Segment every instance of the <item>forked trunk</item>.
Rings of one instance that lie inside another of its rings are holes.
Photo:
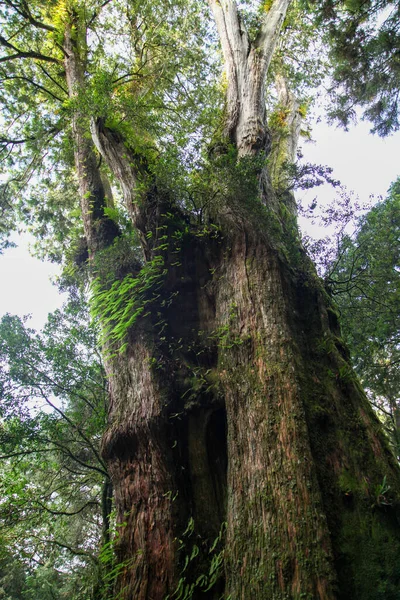
[[[254,600],[315,599],[368,600],[397,598],[400,574],[397,564],[400,547],[398,519],[399,474],[376,420],[349,366],[347,352],[340,340],[337,316],[272,191],[261,185],[261,197],[234,197],[216,207],[206,222],[194,224],[149,178],[146,192],[138,198],[135,192],[142,162],[118,133],[109,130],[101,120],[91,124],[94,142],[121,185],[133,224],[139,230],[143,262],[118,247],[119,230],[104,216],[105,194],[92,145],[86,134],[84,116],[77,111],[73,125],[76,164],[80,185],[82,210],[93,270],[105,291],[120,290],[125,302],[122,318],[128,318],[122,351],[111,337],[104,352],[111,394],[109,424],[102,444],[112,478],[117,512],[116,548],[118,560],[114,596],[126,600],[207,599]],[[267,139],[262,89],[266,70],[288,2],[274,0],[255,47],[249,45],[232,0],[211,1],[227,61],[230,94],[237,94],[236,116],[232,96],[228,96],[228,131],[241,156],[258,153]],[[83,81],[82,59],[66,31],[66,69],[70,96],[74,97]],[[256,175],[261,181],[268,179],[264,171]],[[121,327],[116,316],[107,317]]]
[[[214,16],[221,43],[224,58],[227,81],[226,121],[225,133],[227,138],[237,146],[239,156],[253,155],[262,151],[268,152],[270,145],[270,137],[266,125],[265,97],[264,93],[266,76],[284,19],[291,0],[274,0],[270,6],[265,5],[261,28],[255,40],[251,42],[238,10],[235,0],[207,0]]]

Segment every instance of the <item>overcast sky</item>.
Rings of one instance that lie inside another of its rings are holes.
[[[313,130],[314,143],[304,143],[302,148],[305,161],[329,166],[333,168],[333,177],[340,180],[349,190],[354,190],[361,200],[367,200],[371,194],[385,196],[389,186],[400,174],[400,132],[385,140],[369,134],[369,124],[361,122],[357,127],[353,127],[349,133],[323,123],[316,125]],[[1,282],[0,307],[0,316],[7,312],[20,315],[32,314],[31,327],[42,328],[49,312],[62,305],[63,299],[49,280],[59,272],[57,266],[42,262],[29,256],[26,240],[20,239],[18,248],[7,250],[0,258],[0,278]],[[310,198],[317,195],[326,202],[334,196],[333,190],[327,186],[325,190],[318,188],[310,192]]]

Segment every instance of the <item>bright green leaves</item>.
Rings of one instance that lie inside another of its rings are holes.
[[[52,163],[53,154],[58,143],[57,138],[63,126],[61,115],[63,102],[67,98],[62,71],[62,53],[51,39],[52,33],[49,18],[53,3],[49,2],[4,2],[0,8],[0,71],[2,118],[0,125],[0,169],[2,173],[2,185],[0,203],[4,216],[10,220],[10,226],[19,213],[15,209],[16,200],[25,189],[34,175],[39,175],[43,167]]]
[[[149,303],[153,302],[159,296],[158,291],[161,285],[164,272],[164,259],[160,256],[156,256],[153,260],[145,264],[136,277],[129,274],[121,280],[115,280],[109,289],[104,289],[99,279],[95,279],[91,284],[92,298],[92,315],[94,319],[98,318],[103,329],[104,341],[118,344],[121,353],[127,347],[126,337],[130,329],[140,316],[144,316],[145,311]]]
[[[91,284],[91,312],[94,319],[99,322],[102,332],[102,341],[111,349],[117,349],[122,352],[126,349],[129,332],[138,319],[146,316],[155,302],[160,301],[160,292],[167,270],[165,258],[171,242],[166,232],[167,226],[161,225],[154,236],[155,245],[152,259],[143,264],[131,249],[126,253],[128,239],[123,237],[115,241],[113,245],[96,256],[95,277]],[[118,265],[122,272],[130,271],[124,276],[113,268],[112,265]],[[151,231],[147,237],[153,238]],[[125,261],[126,271],[123,267]]]

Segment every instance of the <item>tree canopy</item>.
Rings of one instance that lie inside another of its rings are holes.
[[[331,114],[347,126],[355,114],[356,106],[363,107],[363,116],[373,124],[372,132],[385,136],[399,129],[399,88],[400,76],[399,55],[400,51],[399,8],[398,3],[390,1],[353,1],[335,2],[331,0],[313,3],[317,8],[319,20],[325,23],[327,28],[325,39],[331,47],[331,56],[334,84],[330,89],[335,103]]]
[[[2,523],[1,555],[4,563],[1,586],[14,600],[17,587],[25,597],[59,598],[63,597],[84,598],[97,585],[101,587],[101,565],[99,558],[101,545],[110,541],[111,491],[107,469],[99,453],[100,440],[105,425],[106,403],[106,384],[102,367],[97,353],[94,329],[87,326],[87,315],[81,304],[76,301],[51,316],[42,334],[35,333],[18,317],[4,315],[0,325],[0,375],[1,407],[0,454],[1,488],[0,519]],[[12,572],[15,590],[9,580],[9,567]]]
[[[68,96],[63,61],[65,54],[62,45],[63,29],[74,4],[66,2],[3,2],[1,8],[1,70],[3,118],[1,141],[1,160],[4,173],[1,197],[3,235],[15,225],[15,215],[33,225],[39,237],[47,236],[65,247],[70,235],[78,238],[74,183],[70,175],[72,156],[70,119],[78,101],[82,115],[103,119],[130,139],[137,152],[143,153],[166,186],[175,187],[180,198],[185,198],[189,210],[199,210],[200,197],[204,192],[193,177],[201,162],[201,151],[218,139],[223,108],[224,85],[215,32],[209,19],[206,3],[188,1],[138,4],[130,2],[87,2],[75,5],[80,17],[79,33],[85,41],[85,85],[74,100]],[[284,73],[294,91],[305,115],[307,99],[323,77],[330,73],[347,87],[343,93],[336,86],[335,91],[342,106],[339,113],[347,120],[352,103],[370,103],[369,115],[373,123],[380,119],[380,134],[396,129],[398,88],[396,57],[397,40],[395,15],[390,14],[378,31],[374,24],[375,17],[384,7],[374,3],[339,7],[326,3],[305,7],[294,2],[289,8],[268,77],[270,92],[267,96],[271,114],[277,110],[270,127],[285,129],[285,110],[274,88],[277,73]],[[269,7],[266,3],[250,1],[240,3],[240,16],[252,40]],[[314,39],[328,27],[333,46],[331,64],[321,56],[321,49]],[[368,73],[368,82],[359,79]],[[54,258],[54,250],[46,250]],[[354,52],[347,51],[352,43]]]

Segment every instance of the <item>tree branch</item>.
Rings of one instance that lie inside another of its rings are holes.
[[[265,15],[262,21],[260,31],[255,41],[255,45],[261,52],[265,63],[264,67],[266,72],[270,63],[281,29],[288,8],[292,0],[275,0],[269,10],[265,11]]]
[[[67,95],[68,95],[68,91],[55,79],[49,74],[43,66],[44,65],[39,64],[39,67],[46,76],[57,86]]]
[[[50,96],[54,99],[60,102],[63,102],[63,100],[57,96],[52,92],[43,86],[42,86],[29,78],[25,76],[9,76],[2,79],[0,80],[2,81],[15,80],[21,80],[25,81],[36,88],[42,91]]]
[[[51,509],[44,504],[39,500],[36,500],[36,503],[43,509],[47,512],[55,516],[73,516],[81,513],[86,508],[90,506],[95,506],[100,507],[99,502],[95,501],[90,501],[83,505],[82,507],[75,511],[70,512],[64,511],[59,511]]]
[[[21,16],[25,19],[31,24],[40,29],[47,30],[45,31],[54,32],[58,30],[54,27],[46,24],[40,21],[33,16],[30,10],[29,6],[25,0],[22,0],[21,4],[21,8],[9,0],[4,0],[6,5],[13,9]]]
[[[75,549],[65,543],[60,542],[56,540],[47,540],[34,535],[39,542],[49,544],[57,545],[58,547],[66,549],[76,556],[86,556],[92,560],[97,564],[98,562],[97,558],[93,555],[91,553],[80,550]]]
[[[99,15],[102,9],[112,1],[113,0],[104,0],[97,10],[95,11],[94,12],[88,23],[88,28],[92,25],[95,20]]]
[[[60,65],[63,62],[58,59],[33,51],[25,51],[21,50],[9,42],[2,36],[0,34],[0,46],[10,49],[16,52],[16,54],[0,57],[0,63],[21,58],[30,58],[34,60],[38,60],[52,63]]]
[[[86,469],[92,470],[97,472],[106,477],[109,478],[109,476],[106,470],[102,468],[87,463],[75,456],[69,448],[65,446],[60,442],[53,440],[55,439],[47,438],[43,437],[42,440],[48,443],[54,444],[58,448],[71,458],[71,459],[79,464]]]

